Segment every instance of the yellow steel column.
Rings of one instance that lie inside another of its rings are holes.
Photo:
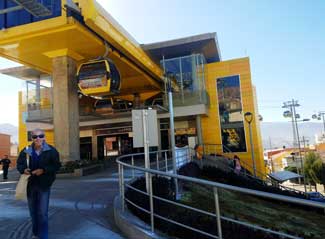
[[[54,134],[55,144],[61,156],[61,161],[66,162],[80,159],[79,127],[79,104],[77,84],[75,74],[76,76],[76,64],[74,60],[68,56],[58,56],[53,59],[53,114]]]

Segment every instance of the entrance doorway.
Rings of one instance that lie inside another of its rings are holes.
[[[80,140],[80,159],[85,160],[83,159],[90,160],[92,159],[92,138],[90,137],[81,137]]]
[[[129,134],[118,134],[114,135],[108,135],[98,136],[98,158],[101,159],[115,158],[115,157],[126,154],[132,154],[133,152],[133,141],[132,137],[129,137]]]

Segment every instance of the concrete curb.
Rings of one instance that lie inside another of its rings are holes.
[[[139,219],[130,212],[129,212],[127,208],[126,207],[123,213],[122,209],[121,198],[120,196],[116,196],[114,199],[114,219],[117,226],[126,237],[132,239],[166,239],[169,237],[164,237],[156,233],[152,233],[151,230],[150,226],[145,223]]]

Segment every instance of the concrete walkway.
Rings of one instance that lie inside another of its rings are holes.
[[[52,188],[49,213],[49,239],[118,239],[123,238],[116,227],[113,218],[113,199],[118,193],[118,175],[115,169],[110,169],[94,175],[73,179],[57,179]],[[19,176],[16,170],[10,170],[8,181],[3,181],[1,175],[0,180],[0,239],[27,239],[31,238],[31,223],[26,202],[16,201],[14,198],[14,191]]]

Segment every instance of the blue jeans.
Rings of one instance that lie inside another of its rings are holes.
[[[33,236],[37,236],[41,239],[48,239],[48,211],[49,205],[50,189],[46,190],[42,190],[38,185],[28,185],[27,196],[28,203],[30,214],[32,221],[32,226]]]

